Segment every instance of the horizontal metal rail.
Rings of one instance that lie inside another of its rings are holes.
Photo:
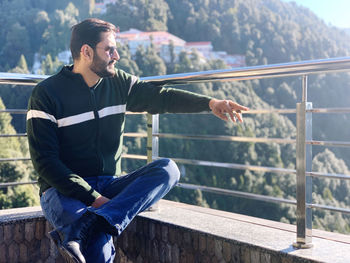
[[[0,134],[0,138],[5,137],[5,138],[10,137],[25,137],[28,135],[25,133],[21,133],[19,134]]]
[[[296,205],[296,201],[294,200],[290,200],[281,198],[273,197],[262,195],[249,193],[238,191],[219,188],[198,185],[183,183],[178,183],[177,186],[182,188],[194,190],[201,190],[201,191],[213,193],[227,195],[231,196],[240,197],[256,200],[269,202],[278,203],[278,204],[282,203]]]
[[[243,114],[266,114],[270,113],[287,114],[294,114],[296,113],[296,109],[278,109],[272,108],[274,109],[251,109]],[[350,108],[315,108],[310,110],[306,110],[306,112],[319,113],[350,113]],[[28,110],[24,109],[3,109],[5,110],[0,110],[0,113],[21,114],[26,114]],[[126,112],[127,115],[139,115],[146,114],[146,112]],[[211,112],[203,112],[201,113],[191,113],[194,114],[211,114]],[[192,114],[190,113],[183,113],[186,114]]]
[[[350,147],[350,142],[342,141],[320,141],[312,140],[310,141],[306,141],[306,144],[317,145],[322,146],[326,146],[343,147]]]
[[[178,163],[188,164],[192,165],[196,165],[214,167],[226,168],[243,170],[247,170],[263,172],[269,172],[287,174],[296,174],[296,170],[292,169],[269,167],[250,165],[242,164],[217,162],[207,161],[188,159],[174,158],[170,158],[174,161]]]
[[[23,109],[3,109],[5,110],[0,110],[0,113],[4,113],[17,114],[27,114],[27,110]]]
[[[281,143],[279,144],[288,143],[295,143],[295,139],[291,139],[269,138],[264,138],[250,137],[230,136],[208,135],[194,135],[178,134],[160,133],[156,133],[152,135],[161,138],[185,139],[206,140],[224,141],[241,142],[247,142],[268,143]]]
[[[319,113],[350,113],[350,108],[316,108],[312,109],[306,110],[306,112]]]
[[[296,62],[287,63],[270,65],[266,65],[250,67],[237,68],[224,70],[217,70],[169,75],[161,76],[156,76],[143,78],[143,80],[151,82],[158,85],[179,85],[193,83],[198,83],[218,81],[234,81],[258,79],[282,77],[299,76],[318,73],[348,71],[350,68],[350,57],[345,57],[341,58],[337,58],[317,60]]]
[[[170,158],[174,161],[178,163],[193,165],[207,166],[212,167],[228,168],[233,169],[248,170],[266,172],[270,172],[288,174],[295,174],[297,170],[289,169],[279,168],[248,165],[229,163],[225,163],[208,161],[196,160],[188,159],[174,158]],[[146,160],[148,156],[133,154],[122,154],[122,157],[125,158],[133,159]],[[165,157],[157,157],[153,159],[160,159]]]
[[[124,132],[124,137],[130,137],[143,138],[147,138],[147,133],[140,133],[126,132],[125,134]]]
[[[350,68],[350,57],[342,57],[338,58],[315,60],[296,62],[248,67],[237,68],[222,70],[215,70],[199,72],[185,73],[161,76],[144,77],[140,80],[151,82],[157,85],[178,85],[218,81],[233,81],[281,77],[294,76],[300,76],[308,74],[314,74],[328,72],[335,72],[348,71]],[[17,73],[0,73],[0,84],[35,85],[39,82],[48,77],[44,75],[19,74]]]
[[[4,183],[0,183],[0,188],[4,188],[16,186],[31,184],[36,184],[39,182],[35,181],[31,181],[29,182],[18,182]]]
[[[19,158],[0,158],[0,162],[10,162],[15,161],[13,162],[20,161],[29,161],[32,159],[30,158],[25,158],[21,157]]]
[[[48,75],[39,75],[29,74],[9,73],[0,73],[0,84],[4,84],[21,85],[25,85],[34,86],[43,80],[49,77]]]
[[[143,160],[147,160],[147,156],[143,155],[131,154],[122,154],[122,158],[134,159]]]
[[[295,174],[297,170],[270,167],[254,166],[250,165],[246,165],[227,163],[223,163],[206,161],[192,160],[188,159],[170,158],[179,163],[187,164],[192,165],[197,165],[215,167],[229,168],[234,169],[238,169],[268,172],[280,173]],[[350,180],[350,175],[344,174],[334,174],[315,172],[306,172],[306,176],[319,177],[334,179],[341,179]],[[125,158],[132,159],[147,160],[147,156],[143,155],[131,154],[123,154],[122,157]],[[163,158],[165,157],[157,157],[157,159]]]
[[[306,172],[306,175],[311,176],[317,178],[317,177],[321,178],[338,179],[346,180],[350,180],[350,173],[349,175],[345,174],[333,174],[317,172]]]
[[[350,214],[350,209],[342,208],[335,207],[331,206],[316,204],[306,204],[307,207],[312,208],[325,210],[329,210],[329,211],[345,213]]]

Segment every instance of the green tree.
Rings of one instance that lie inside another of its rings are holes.
[[[15,73],[17,73],[28,74],[29,72],[26,60],[23,54],[20,57],[20,58],[16,67],[11,70],[10,71],[10,72]]]
[[[34,205],[38,204],[38,196],[36,187],[30,186],[16,186],[18,187],[4,188],[0,188],[0,209],[25,206]],[[12,163],[0,162],[0,183],[27,181],[34,178],[33,168],[28,164],[22,162]],[[28,149],[26,146],[26,141],[13,137],[8,138],[0,138],[0,158],[11,158],[28,157]],[[14,134],[16,133],[11,124],[11,116],[5,112],[0,115],[0,134]],[[5,109],[1,99],[0,100],[0,109]]]

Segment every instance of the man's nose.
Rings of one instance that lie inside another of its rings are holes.
[[[117,62],[120,58],[119,54],[116,48],[115,51],[113,54],[112,59],[116,60]]]

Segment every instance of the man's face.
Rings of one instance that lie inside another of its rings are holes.
[[[114,76],[115,72],[114,66],[116,62],[120,58],[116,48],[115,34],[112,32],[105,32],[101,34],[101,41],[95,46],[93,60],[90,66],[90,70],[92,71],[101,78],[106,77],[110,77]]]

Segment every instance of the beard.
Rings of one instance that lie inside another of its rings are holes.
[[[112,77],[115,75],[114,60],[109,61],[109,62],[102,60],[96,53],[93,58],[93,61],[90,67],[90,70],[94,72],[97,75],[102,78],[108,77]]]

